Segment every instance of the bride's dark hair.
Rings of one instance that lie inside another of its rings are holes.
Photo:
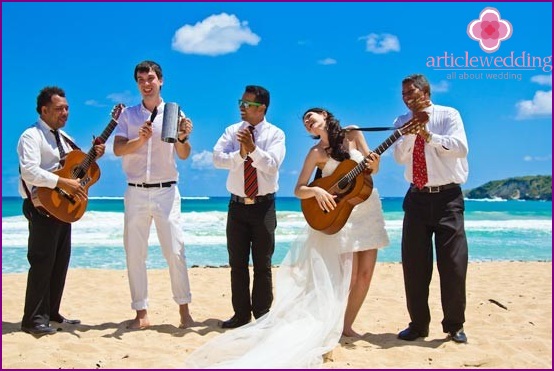
[[[328,134],[329,146],[326,150],[330,157],[340,162],[346,159],[350,159],[350,155],[344,146],[345,131],[342,128],[339,120],[335,118],[333,114],[329,111],[321,108],[310,108],[302,115],[302,119],[310,112],[319,113],[317,114],[327,113],[326,124],[326,129]],[[320,136],[312,136],[312,138],[319,140]]]

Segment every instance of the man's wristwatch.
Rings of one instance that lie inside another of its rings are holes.
[[[183,144],[188,141],[188,136],[185,136],[185,138],[181,140],[179,137],[177,139],[179,143]]]

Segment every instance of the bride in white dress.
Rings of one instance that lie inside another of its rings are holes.
[[[218,336],[195,351],[185,360],[185,368],[312,368],[321,366],[324,354],[332,350],[338,343],[341,336],[359,336],[351,327],[367,293],[377,258],[377,250],[389,244],[378,191],[374,188],[371,196],[365,201],[355,206],[345,226],[337,234],[328,235],[306,226],[304,231],[297,237],[276,273],[274,302],[270,312],[251,323]],[[315,197],[321,207],[328,210],[336,206],[333,196],[320,187],[307,187],[311,176],[315,168],[322,168],[322,176],[331,175],[341,161],[348,158],[361,162],[370,152],[363,135],[357,131],[344,132],[339,123],[329,111],[313,107],[304,114],[303,121],[307,131],[320,142],[311,148],[306,158],[295,189],[295,195],[301,199]],[[379,156],[373,153],[366,161],[375,174],[379,170]]]

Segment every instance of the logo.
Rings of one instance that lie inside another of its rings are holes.
[[[446,50],[436,55],[428,55],[425,66],[437,71],[448,71],[446,78],[450,80],[515,80],[522,81],[524,75],[517,71],[531,71],[540,70],[549,74],[552,70],[552,56],[538,56],[524,50],[509,50],[502,53],[491,54],[499,50],[501,42],[507,40],[512,36],[513,28],[510,22],[501,18],[500,13],[496,8],[486,7],[479,13],[479,19],[472,20],[467,26],[466,32],[470,39],[478,41],[482,51],[477,50],[477,53],[473,53],[468,50],[453,52]]]
[[[481,11],[479,18],[470,22],[467,28],[467,33],[470,38],[478,42],[482,50],[488,53],[492,53],[498,50],[502,41],[504,41],[510,38],[513,31],[513,27],[509,21],[501,19],[499,11],[496,8],[488,7]]]

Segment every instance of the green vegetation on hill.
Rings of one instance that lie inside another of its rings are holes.
[[[492,181],[473,189],[464,191],[464,196],[471,199],[496,198],[522,200],[552,200],[552,175],[545,176],[529,176],[509,178],[508,179]]]

